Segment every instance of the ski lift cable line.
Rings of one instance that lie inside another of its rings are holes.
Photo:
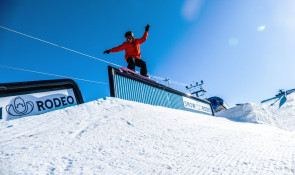
[[[101,82],[90,80],[79,78],[66,76],[54,74],[41,72],[31,70],[18,68],[6,66],[0,65],[0,67],[11,69],[23,71],[34,73],[53,76],[64,78],[68,78],[82,81],[94,83],[101,84],[105,84],[107,85],[108,83]]]
[[[181,83],[174,81],[169,81],[170,83],[177,84],[183,86],[187,86],[188,84]]]
[[[72,49],[70,49],[66,47],[55,44],[51,42],[46,41],[42,39],[40,39],[36,37],[31,36],[17,31],[10,29],[6,27],[4,27],[0,25],[0,28],[16,33],[33,39],[49,44],[66,50],[82,55],[88,57],[104,62],[118,67],[123,67],[123,66],[107,61],[103,60],[87,54],[85,54],[81,52],[76,51]],[[159,80],[165,80],[165,78],[157,77],[159,76],[155,76],[149,75],[152,77]],[[171,81],[171,83],[182,85],[186,85],[185,84],[174,81]]]
[[[103,60],[90,55],[84,54],[84,53],[73,50],[66,47],[55,44],[41,39],[28,35],[14,30],[1,26],[0,27],[2,28],[15,33],[31,38],[45,43],[58,47],[60,47],[61,48],[75,53],[80,54],[84,56],[89,57],[103,62],[119,67],[123,67],[114,63]]]
[[[169,83],[171,83],[183,86],[187,86],[188,84],[181,83],[174,81],[168,79]],[[150,77],[160,80],[165,81],[167,80],[167,78],[163,78],[156,76],[150,75]]]

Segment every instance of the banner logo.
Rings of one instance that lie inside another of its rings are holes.
[[[193,100],[189,98],[183,97],[183,99],[184,107],[190,109],[203,112],[210,114],[211,114],[211,106],[208,104]]]
[[[19,116],[26,115],[32,112],[34,108],[34,105],[32,101],[25,102],[22,98],[18,97],[17,96],[14,100],[13,104],[10,104],[6,106],[6,109],[7,113],[13,116]]]

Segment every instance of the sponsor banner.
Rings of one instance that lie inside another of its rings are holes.
[[[74,89],[62,89],[64,90],[59,90],[44,92],[26,94],[13,96],[0,97],[0,115],[1,119],[6,120],[10,120],[27,116],[39,114],[47,112],[54,110],[59,109],[77,104],[73,90]]]
[[[200,111],[211,115],[212,113],[210,104],[200,102],[200,101],[193,100],[189,98],[185,97],[183,97],[183,99],[184,107],[190,109],[197,111]]]

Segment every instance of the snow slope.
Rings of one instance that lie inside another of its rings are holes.
[[[251,103],[247,103],[239,106],[234,107],[225,111],[220,112],[215,115],[221,117],[227,118],[234,121],[247,122],[258,123],[265,124],[273,126],[289,131],[295,131],[295,92],[292,93],[287,95],[287,99],[285,103],[280,107],[279,106],[280,102],[279,98],[274,99],[264,102],[259,105]]]
[[[295,131],[295,94],[294,92],[286,96],[287,100],[279,109],[279,106],[280,100],[274,99],[261,104],[261,105],[264,109],[268,111],[280,121],[283,128],[287,130],[294,131]]]
[[[295,174],[295,133],[267,125],[243,122],[236,122],[223,118],[204,115],[166,108],[147,105],[113,98],[107,98],[36,116],[7,121],[0,123],[0,174]]]
[[[220,113],[214,114],[218,117],[224,117],[230,119],[234,121],[245,122],[257,123],[261,124],[265,124],[277,127],[283,129],[284,129],[281,125],[280,121],[273,114],[267,110],[264,109],[259,105],[251,103],[247,103],[229,109],[224,111],[218,112]]]

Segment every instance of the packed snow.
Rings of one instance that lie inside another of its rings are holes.
[[[243,104],[221,112],[217,113],[216,116],[220,117],[224,117],[234,121],[247,122],[265,124],[277,127],[286,130],[291,131],[295,131],[295,92],[294,92],[286,96],[287,100],[280,108],[280,100],[283,98],[276,98],[265,102],[259,105],[250,103]]]
[[[0,122],[0,174],[295,174],[295,132],[284,129],[284,122],[280,121],[281,117],[277,118],[275,112],[254,104],[246,104],[218,114],[218,117],[132,102],[114,98],[107,98],[47,113],[13,120]],[[286,116],[290,122],[293,115],[291,115],[295,107],[286,105],[285,108],[280,108]]]
[[[230,109],[217,113],[216,116],[220,117],[224,117],[235,121],[244,122],[258,123],[262,124],[266,124],[282,128],[282,127],[279,121],[274,117],[272,113],[264,109],[259,105],[251,103],[246,103]]]
[[[287,130],[294,131],[295,131],[295,92],[292,93],[286,96],[287,99],[286,102],[280,107],[279,108],[280,100],[278,102],[277,99],[274,99],[261,104],[262,108],[268,111],[280,121],[283,128]]]

